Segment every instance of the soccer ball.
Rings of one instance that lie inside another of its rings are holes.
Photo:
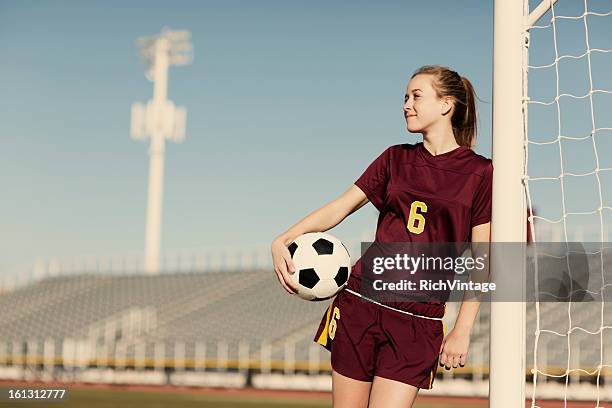
[[[318,232],[303,234],[295,239],[288,247],[296,272],[290,275],[293,285],[298,288],[297,295],[303,299],[313,301],[329,299],[339,292],[347,283],[351,266],[348,250],[340,240],[329,234]]]

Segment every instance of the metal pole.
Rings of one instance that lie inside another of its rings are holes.
[[[165,136],[160,126],[152,126],[151,143],[149,153],[150,162],[149,173],[147,217],[145,239],[145,271],[149,273],[159,273],[159,260],[161,233],[162,203],[163,197],[164,169]],[[161,113],[166,103],[168,63],[168,41],[162,37],[156,40],[154,66],[154,84],[153,107],[157,117],[161,118]]]
[[[493,112],[493,160],[494,170],[493,185],[492,242],[524,242],[526,237],[526,208],[522,178],[524,167],[524,152],[522,102],[523,92],[524,12],[525,2],[517,0],[495,0],[494,9]],[[519,408],[525,405],[525,304],[517,299],[513,302],[491,302],[490,383],[490,407]],[[524,269],[519,264],[514,279],[523,279]],[[491,265],[495,267],[495,252],[493,248]]]
[[[167,99],[168,71],[170,65],[185,65],[191,61],[191,45],[189,41],[190,34],[186,31],[172,31],[164,29],[161,34],[153,37],[145,37],[138,40],[141,46],[141,54],[148,63],[147,77],[154,82],[153,99],[146,104],[136,103],[132,105],[131,128],[131,137],[137,140],[151,139],[149,151],[149,171],[147,216],[146,220],[144,268],[147,273],[158,273],[160,268],[161,225],[162,221],[164,174],[165,139],[169,139],[179,143],[184,139],[186,115],[186,110],[182,107],[177,107]]]

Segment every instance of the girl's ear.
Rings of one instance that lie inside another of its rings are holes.
[[[441,105],[442,109],[441,110],[442,115],[445,116],[451,112],[453,106],[452,99],[452,98],[447,96],[442,98]]]

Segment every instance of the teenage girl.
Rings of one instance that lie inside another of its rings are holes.
[[[349,189],[336,199],[308,215],[274,240],[271,247],[275,271],[282,286],[290,293],[295,293],[288,275],[295,272],[287,246],[299,235],[309,232],[322,232],[331,229],[369,201],[380,211],[375,242],[488,242],[490,238],[492,175],[492,161],[472,151],[477,132],[475,94],[469,80],[446,67],[424,65],[413,74],[406,89],[403,110],[408,132],[422,134],[424,141],[414,144],[400,144],[389,147],[373,161]],[[360,295],[361,258],[352,268],[348,284],[333,300],[323,317],[314,340],[331,351],[333,408],[411,408],[419,389],[431,389],[438,364],[449,369],[465,365],[469,346],[470,332],[479,308],[479,301],[463,301],[453,329],[445,336],[442,319],[446,305],[440,302],[413,302],[393,303],[393,308]]]

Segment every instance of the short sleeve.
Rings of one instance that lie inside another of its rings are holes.
[[[387,182],[389,178],[389,171],[391,147],[389,147],[376,158],[367,168],[360,177],[353,183],[362,190],[372,204],[380,211],[382,211],[385,199]]]
[[[471,226],[472,228],[478,225],[487,223],[491,221],[492,205],[492,193],[493,171],[493,166],[491,161],[489,160],[479,184],[475,192],[471,212]]]

